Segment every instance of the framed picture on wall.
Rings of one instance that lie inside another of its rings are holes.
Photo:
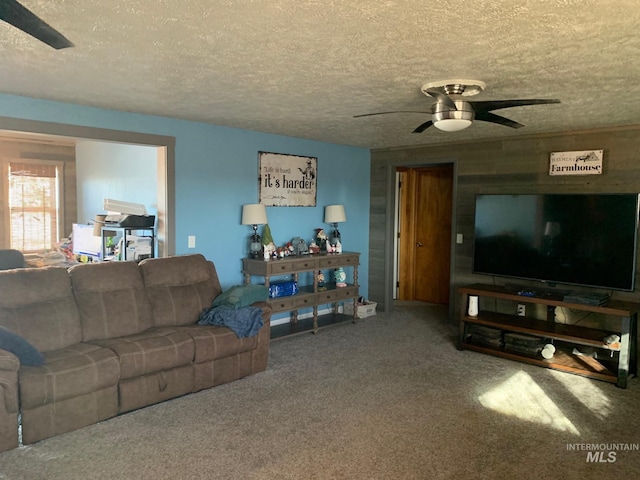
[[[317,157],[312,157],[266,152],[259,152],[259,202],[266,206],[316,206],[317,176]]]

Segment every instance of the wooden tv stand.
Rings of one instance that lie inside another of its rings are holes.
[[[569,303],[544,293],[540,296],[524,296],[509,288],[482,284],[475,284],[457,288],[462,297],[458,348],[472,350],[539,366],[615,383],[619,388],[626,388],[629,376],[637,374],[637,319],[640,304],[628,302],[610,301],[604,306]],[[621,318],[618,331],[609,331],[555,322],[555,307],[565,307],[574,310],[604,314]],[[547,307],[548,316],[547,320],[483,310],[483,297],[506,300],[514,302],[514,313],[516,304],[541,304]],[[553,343],[557,350],[551,359],[545,359],[539,354],[510,350],[504,342],[505,335],[514,337],[523,334],[534,339],[539,338],[541,343]],[[487,331],[502,339],[495,343],[482,341],[482,336],[469,333],[479,327],[493,329]],[[470,295],[478,296],[481,307],[477,316],[468,316],[468,300]],[[574,349],[582,347],[596,348],[597,357],[573,354]],[[613,334],[621,338],[618,345],[606,345],[602,339]]]

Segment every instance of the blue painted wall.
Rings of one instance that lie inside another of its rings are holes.
[[[90,223],[96,215],[106,213],[103,207],[105,197],[144,205],[149,215],[157,215],[158,210],[157,199],[158,186],[157,177],[158,148],[154,147],[94,141],[79,141],[76,146],[76,166],[78,223]]]
[[[0,116],[171,136],[176,138],[175,210],[176,214],[176,254],[198,252],[215,262],[223,288],[242,283],[241,264],[250,228],[240,225],[241,208],[244,203],[258,203],[258,151],[318,157],[317,207],[268,207],[267,212],[275,243],[283,244],[297,235],[311,240],[315,228],[328,227],[323,221],[324,205],[344,203],[348,222],[339,225],[345,250],[362,252],[359,279],[362,295],[368,296],[368,257],[370,153],[366,149],[344,146],[168,118],[108,110],[9,95],[0,95]],[[196,235],[196,249],[187,249],[188,235]]]

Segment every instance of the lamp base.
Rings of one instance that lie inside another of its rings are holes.
[[[254,234],[250,236],[250,240],[249,257],[255,259],[261,259],[263,256],[263,250],[261,240],[261,236],[254,232]]]
[[[340,233],[337,226],[337,223],[334,223],[334,228],[330,235],[329,242],[334,247],[341,243],[341,238]]]

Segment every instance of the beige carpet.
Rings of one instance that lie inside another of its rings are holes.
[[[543,369],[472,352],[455,350],[456,327],[446,322],[446,308],[405,304],[393,314],[384,314],[322,330],[318,335],[307,334],[272,342],[269,370],[253,377],[137,411],[62,436],[0,454],[0,479],[434,479],[565,479],[640,478],[640,451],[617,451],[611,463],[611,444],[640,445],[640,381],[634,378],[625,391],[610,384]],[[591,444],[605,444],[603,462],[587,462]]]

